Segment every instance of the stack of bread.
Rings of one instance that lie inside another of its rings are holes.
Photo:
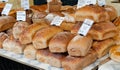
[[[1,16],[0,19],[1,25],[2,23],[1,27],[4,26],[4,28],[0,30],[0,31],[4,31],[10,29],[11,27],[11,26],[8,28],[3,25],[5,25],[9,23],[13,23],[14,21],[14,25],[12,26],[12,31],[6,31],[6,33],[1,32],[0,35],[0,48],[20,54],[24,54],[26,58],[33,59],[35,59],[41,62],[50,64],[52,66],[58,67],[62,67],[66,70],[81,70],[94,62],[105,55],[108,54],[110,47],[116,44],[113,38],[117,35],[117,30],[116,26],[112,23],[116,18],[117,17],[117,13],[115,9],[114,8],[110,6],[106,6],[102,7],[97,5],[88,5],[83,7],[79,9],[76,9],[76,6],[64,6],[57,8],[59,9],[50,10],[54,8],[50,8],[56,6],[55,4],[60,4],[57,6],[61,6],[61,2],[60,1],[56,2],[56,0],[55,1],[55,3],[50,2],[47,9],[47,5],[37,6],[32,6],[31,9],[33,13],[32,17],[29,18],[31,18],[33,23],[31,25],[31,22],[27,22],[19,21],[15,23],[16,20],[10,17],[6,18]],[[82,24],[85,19],[90,19],[94,21],[93,25],[85,37],[78,34],[78,31]],[[62,22],[60,26],[54,26],[50,25],[55,16],[59,16],[64,17],[64,21]],[[52,4],[54,6],[49,6]]]

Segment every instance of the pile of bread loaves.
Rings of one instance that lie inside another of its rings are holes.
[[[39,6],[33,6],[31,7],[32,13],[27,14],[30,21],[28,22],[20,21],[16,22],[15,18],[12,16],[1,16],[0,19],[0,32],[1,30],[0,37],[0,48],[2,48],[8,51],[10,51],[14,52],[18,54],[24,54],[26,58],[33,59],[37,59],[38,61],[50,64],[52,66],[58,67],[62,67],[66,70],[81,70],[85,67],[91,64],[108,53],[111,47],[115,45],[119,42],[120,42],[120,38],[118,41],[118,33],[120,36],[119,29],[120,31],[119,27],[118,18],[116,21],[115,19],[117,18],[117,13],[115,9],[111,6],[107,6],[107,5],[103,7],[96,5],[88,5],[83,7],[79,9],[76,9],[76,6],[61,6],[60,10],[59,11],[57,10],[56,12],[55,8],[51,8],[55,10],[54,11],[52,10],[49,12],[45,10],[48,10],[47,5],[43,5]],[[87,35],[88,36],[82,36],[77,33],[83,22],[86,18],[94,21],[94,23],[92,27],[89,31]],[[50,25],[50,24],[55,16],[60,16],[65,18],[65,19],[60,26],[54,26]],[[113,57],[113,59],[118,59],[118,57],[114,56],[115,55],[111,50],[109,55]],[[114,19],[115,20],[115,21],[113,24]],[[119,57],[120,60],[120,55]]]

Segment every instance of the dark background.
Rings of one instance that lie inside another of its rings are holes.
[[[63,5],[76,5],[78,0],[61,0]],[[46,0],[34,0],[34,4],[37,5],[46,4],[47,3]]]

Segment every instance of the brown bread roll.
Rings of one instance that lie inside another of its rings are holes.
[[[36,53],[37,51],[32,44],[26,45],[26,48],[24,50],[24,54],[26,58],[31,59],[36,59]]]
[[[34,47],[37,49],[41,49],[49,47],[48,46],[49,40],[56,34],[63,31],[63,30],[58,27],[52,26],[48,27],[47,27],[40,30],[34,35],[33,42],[32,40]]]
[[[8,29],[13,27],[13,26],[16,21],[14,17],[10,16],[1,16],[0,19],[0,32]]]
[[[92,43],[93,41],[91,36],[83,36],[85,37],[78,35],[76,35],[69,43],[67,49],[68,50],[68,54],[71,56],[86,56],[88,52],[92,45]]]
[[[81,8],[76,11],[75,16],[76,21],[83,21],[87,18],[88,19],[94,20],[94,22],[99,22],[106,21],[110,20],[109,16],[106,10],[102,7],[95,5],[89,5],[85,6]]]
[[[63,66],[64,70],[84,70],[82,69],[96,61],[97,59],[96,55],[97,57],[97,55],[95,51],[92,50],[90,51],[89,52],[86,56],[82,57],[76,57],[68,56],[64,59],[62,63],[62,68]]]
[[[43,28],[46,27],[48,27],[48,25],[39,23],[35,23],[31,25],[24,29],[24,30],[20,35],[19,39],[22,44],[28,44],[32,42],[33,35],[38,31]]]
[[[107,54],[108,54],[110,48],[114,45],[115,45],[115,42],[111,39],[105,39],[107,40],[100,41],[96,41],[94,42],[92,47],[97,53],[97,57],[100,58],[106,55]]]
[[[108,21],[109,22],[100,22],[96,24],[94,24],[88,33],[89,34],[93,37],[94,40],[103,40],[114,37],[117,33],[116,31],[117,29],[113,23]]]
[[[67,52],[67,48],[69,41],[75,36],[69,32],[61,32],[57,34],[50,40],[49,44],[49,48],[50,52],[57,53],[62,53]]]

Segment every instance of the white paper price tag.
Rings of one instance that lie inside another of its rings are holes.
[[[56,16],[51,23],[51,25],[53,25],[60,26],[64,19],[64,17]]]
[[[26,21],[26,12],[24,11],[17,11],[17,21]]]
[[[85,19],[85,20],[80,28],[78,32],[78,34],[85,36],[86,36],[92,25],[93,25],[94,21],[89,19]]]
[[[85,0],[78,0],[77,6],[77,10],[78,9],[85,6],[86,4]]]
[[[0,0],[2,2],[8,2],[8,0]]]
[[[8,15],[12,7],[12,4],[7,3],[2,11],[2,13],[0,14],[4,15]]]
[[[103,6],[106,5],[106,1],[104,0],[98,0],[98,4],[99,6]]]
[[[30,9],[29,0],[21,0],[21,7],[25,9],[24,10]]]
[[[96,0],[84,0],[86,1],[86,5],[90,5],[91,4],[95,5],[96,4]]]

